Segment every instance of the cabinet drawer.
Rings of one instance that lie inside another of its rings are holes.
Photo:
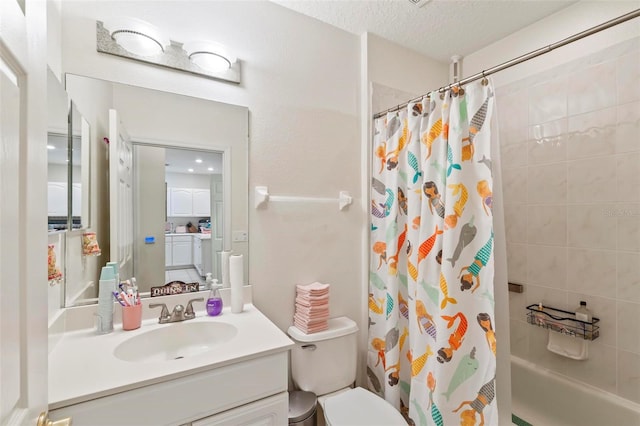
[[[189,235],[181,236],[174,236],[176,235],[172,236],[172,242],[175,243],[187,243],[191,244],[192,240],[193,237]]]
[[[58,409],[51,411],[50,418],[72,417],[74,426],[125,425],[179,425],[209,416],[286,391],[288,384],[287,352],[282,352],[155,384],[149,385]],[[223,346],[217,350],[224,350]]]
[[[279,426],[288,424],[288,392],[282,392],[280,394],[232,409],[203,419],[192,422],[191,426],[235,426],[239,425],[246,426]]]

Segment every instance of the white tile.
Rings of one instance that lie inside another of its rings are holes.
[[[501,165],[503,169],[512,168],[519,168],[526,165],[527,161],[527,145],[525,140],[521,144],[514,144],[502,146],[500,150]]]
[[[503,129],[501,125],[500,128],[499,133],[500,143],[501,146],[519,145],[526,144],[528,137],[528,133],[526,124],[524,125],[526,126],[510,130]]]
[[[527,256],[527,275],[529,284],[538,285],[560,289],[566,289],[567,283],[567,247],[532,245],[528,245]]]
[[[618,192],[611,189],[616,187],[617,177],[617,158],[614,156],[607,156],[571,161],[567,163],[568,193],[568,201],[571,203],[591,203],[599,201],[615,201]]]
[[[524,128],[528,125],[528,91],[524,89],[513,93],[505,94],[501,96],[496,96],[496,100],[498,115],[498,122],[500,130],[503,130],[509,132],[519,129]]]
[[[617,117],[617,111],[615,107],[602,110],[570,117],[568,121],[567,156],[568,159],[574,159],[613,154],[616,150]]]
[[[589,67],[573,74],[568,77],[568,115],[574,115],[603,109],[615,105],[617,101],[616,82],[616,61],[611,61]]]
[[[508,281],[523,284],[527,283],[527,254],[526,245],[507,242],[507,259]]]
[[[519,168],[503,169],[502,174],[502,182],[504,199],[505,203],[522,203],[526,202],[526,198],[527,172],[525,167]]]
[[[556,164],[529,166],[527,170],[527,199],[529,204],[563,204],[567,202],[567,166],[563,163]]]
[[[590,249],[585,249],[569,248],[567,259],[567,288],[572,291],[583,293],[587,295],[594,296],[608,297],[615,298],[615,293],[613,285],[616,278],[616,252]]]
[[[526,296],[523,291],[523,293],[519,293],[509,292],[509,310],[510,318],[515,320],[524,321],[526,322],[527,318],[527,303]],[[519,281],[514,281],[517,283]],[[512,282],[511,280],[508,281]]]
[[[533,285],[527,285],[525,289],[526,301],[526,306],[533,304],[537,304],[541,303],[545,306],[549,306],[558,309],[567,310],[567,300],[568,294],[566,290],[557,289]]]
[[[636,303],[621,301],[617,301],[617,312],[618,348],[624,350],[640,354],[640,304]]]
[[[534,244],[553,245],[566,245],[567,241],[567,207],[564,205],[546,205],[542,206],[530,206],[527,215],[527,241]]]
[[[595,341],[605,345],[614,346],[618,345],[617,305],[616,300],[611,298],[591,296],[580,292],[576,293],[568,292],[568,311],[573,312],[580,306],[580,301],[587,301],[587,308],[591,311],[592,315],[600,320],[596,325],[599,326],[599,336]],[[615,296],[615,290],[612,283],[602,284],[609,288],[611,294],[609,297]]]
[[[510,353],[523,359],[527,359],[529,340],[529,328],[534,327],[521,320],[511,319],[510,324],[510,345],[511,349]]]
[[[636,253],[618,252],[617,267],[617,298],[627,301],[640,303],[640,253]]]
[[[617,361],[618,369],[617,373],[618,389],[617,395],[640,404],[640,354],[619,350],[617,354]]]
[[[567,126],[568,122],[566,118],[535,125],[529,127],[527,144],[528,154],[528,164],[558,163],[565,160],[567,156],[567,140],[568,142]]]
[[[504,207],[505,221],[506,239],[508,243],[525,243],[527,240],[527,206],[523,204],[505,204]]]
[[[572,205],[568,206],[568,245],[571,247],[576,247],[600,249],[616,249],[616,218],[607,215],[607,211],[608,207],[595,204],[583,205]]]
[[[638,141],[640,133],[640,102],[634,102],[618,106],[617,111],[617,124],[615,137],[616,145],[616,152],[620,153],[636,151],[640,151],[640,144]]]
[[[589,356],[587,360],[575,362],[568,362],[566,371],[567,375],[578,380],[612,393],[616,393],[616,363],[612,361],[613,356],[616,352],[616,348],[598,343],[597,341],[587,343],[589,346]]]
[[[629,250],[637,252],[640,252],[640,203],[627,203],[616,205],[618,210],[616,212],[618,225],[617,229],[618,235],[618,250]]]
[[[617,183],[616,187],[617,191],[617,196],[616,201],[627,202],[640,202],[640,153],[628,153],[628,154],[617,156]],[[640,145],[640,133],[638,136],[638,142]]]
[[[567,115],[567,77],[558,77],[530,88],[529,93],[529,125],[533,125],[559,119]]]
[[[632,101],[640,100],[640,52],[635,52],[617,59],[617,84],[618,104],[621,104]]]

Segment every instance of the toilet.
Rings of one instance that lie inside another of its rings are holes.
[[[357,335],[358,327],[354,321],[346,317],[328,319],[328,330],[311,334],[305,334],[294,326],[289,327],[288,334],[297,343],[291,353],[292,380],[298,389],[315,393],[324,412],[326,424],[332,426],[406,425],[404,418],[391,404],[373,393],[360,387],[350,388],[356,379],[357,356]]]

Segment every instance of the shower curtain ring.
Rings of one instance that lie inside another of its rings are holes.
[[[487,86],[488,85],[488,81],[485,74],[485,70],[483,70],[482,73],[482,78],[481,83],[483,86]]]

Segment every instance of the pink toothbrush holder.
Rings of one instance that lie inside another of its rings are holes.
[[[126,306],[122,307],[122,326],[123,330],[133,330],[137,329],[141,326],[142,310],[142,304],[131,306]]]

